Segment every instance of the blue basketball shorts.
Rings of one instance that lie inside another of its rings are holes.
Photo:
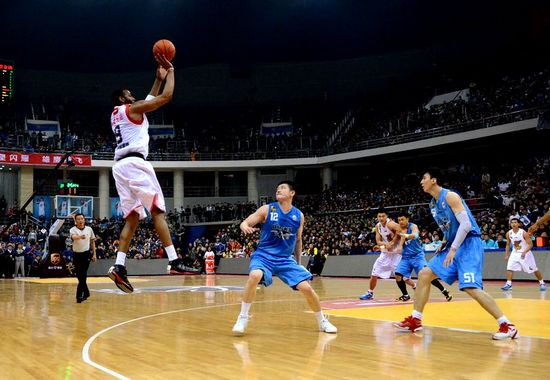
[[[417,275],[422,269],[428,265],[428,264],[423,254],[417,257],[410,257],[412,258],[402,257],[400,262],[395,271],[396,274],[400,274],[406,279],[410,279],[412,274],[413,269]]]
[[[447,283],[451,285],[458,280],[460,290],[467,288],[474,288],[483,289],[482,272],[483,268],[484,254],[481,239],[475,236],[470,236],[465,239],[461,246],[457,250],[453,263],[449,266],[445,268],[443,263],[449,251],[450,247],[445,249],[431,259],[428,265],[433,272],[440,278]]]
[[[298,265],[293,257],[283,258],[275,257],[270,257],[260,254],[256,251],[251,258],[249,269],[249,273],[253,270],[259,269],[264,273],[261,282],[265,287],[270,286],[273,282],[273,276],[277,276],[282,281],[290,287],[295,290],[297,285],[302,282],[308,280],[312,280],[313,275],[301,265]]]

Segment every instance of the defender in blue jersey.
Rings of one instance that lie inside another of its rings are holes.
[[[406,281],[410,280],[413,269],[418,275],[424,267],[428,266],[425,256],[424,250],[419,235],[419,230],[417,225],[409,222],[409,217],[408,213],[403,211],[398,214],[398,223],[400,230],[399,234],[401,238],[399,245],[399,249],[402,254],[402,258],[398,266],[395,271],[395,278],[398,286],[403,294],[395,300],[405,302],[411,300],[406,288]],[[440,290],[445,297],[447,301],[451,301],[453,297],[437,278],[430,283]]]
[[[476,301],[498,321],[499,331],[493,334],[492,338],[498,340],[519,338],[519,333],[513,324],[505,317],[493,298],[483,290],[482,278],[483,260],[484,251],[482,247],[479,228],[468,207],[462,198],[456,193],[441,187],[442,177],[438,169],[430,169],[424,174],[420,183],[424,192],[430,194],[433,198],[430,204],[432,215],[444,234],[444,243],[440,249],[430,261],[428,266],[421,270],[415,295],[414,309],[411,316],[407,317],[401,322],[393,324],[397,328],[414,332],[422,330],[422,312],[429,298],[430,282],[438,277],[450,284],[459,281],[459,289],[465,292]]]
[[[302,234],[304,223],[304,217],[301,211],[292,205],[292,200],[295,194],[294,185],[292,181],[283,181],[277,185],[276,196],[277,202],[262,206],[257,211],[246,218],[240,225],[241,231],[245,234],[250,234],[257,231],[256,225],[262,224],[260,231],[260,239],[257,249],[252,255],[249,270],[249,277],[244,291],[240,315],[232,330],[236,334],[244,334],[249,318],[248,313],[256,293],[257,285],[261,283],[266,286],[272,285],[274,274],[292,289],[301,291],[315,315],[319,325],[319,330],[328,333],[336,333],[337,329],[323,315],[319,298],[308,282],[313,276],[303,266],[299,265],[302,249]]]

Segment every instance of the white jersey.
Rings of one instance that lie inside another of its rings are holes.
[[[520,228],[517,233],[514,233],[513,229],[509,230],[508,234],[510,241],[511,246],[512,244],[512,253],[523,253],[527,249],[528,245],[527,241],[524,238],[524,230]]]
[[[394,232],[387,227],[387,226],[391,220],[389,219],[388,219],[385,226],[384,226],[379,222],[377,223],[376,228],[380,234],[381,238],[384,243],[388,243],[392,241],[394,236]]]
[[[114,159],[117,160],[130,153],[138,153],[142,154],[144,158],[147,158],[149,145],[149,136],[148,132],[149,124],[148,120],[145,114],[143,114],[143,121],[132,120],[129,114],[129,110],[130,104],[125,104],[114,108],[111,117],[111,123],[113,132],[116,138],[116,145]]]
[[[69,231],[70,235],[85,236],[85,239],[77,239],[72,242],[73,246],[73,252],[78,253],[88,251],[91,249],[90,245],[91,240],[95,240],[95,235],[92,228],[86,225],[83,229],[79,229],[78,227],[74,226]]]

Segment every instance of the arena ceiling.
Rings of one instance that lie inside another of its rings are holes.
[[[310,61],[337,60],[442,45],[483,43],[484,49],[504,52],[539,44],[541,40],[548,40],[550,22],[548,7],[544,2],[521,2],[510,6],[500,2],[426,2],[402,0],[375,1],[359,0],[184,0],[180,1],[158,0],[135,1],[121,0],[23,0],[2,3],[0,7],[0,57],[14,60],[19,68],[87,72],[141,71],[152,67],[151,46],[159,37],[174,40],[178,50],[176,61],[179,67],[218,63],[241,65],[265,62]]]

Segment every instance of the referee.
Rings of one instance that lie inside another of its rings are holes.
[[[73,260],[78,281],[76,296],[76,302],[80,303],[89,298],[90,293],[86,283],[88,267],[89,268],[90,260],[96,262],[96,256],[95,235],[91,227],[85,225],[85,219],[83,214],[79,213],[74,216],[75,226],[70,229],[70,236],[73,242],[72,248],[74,253]]]

